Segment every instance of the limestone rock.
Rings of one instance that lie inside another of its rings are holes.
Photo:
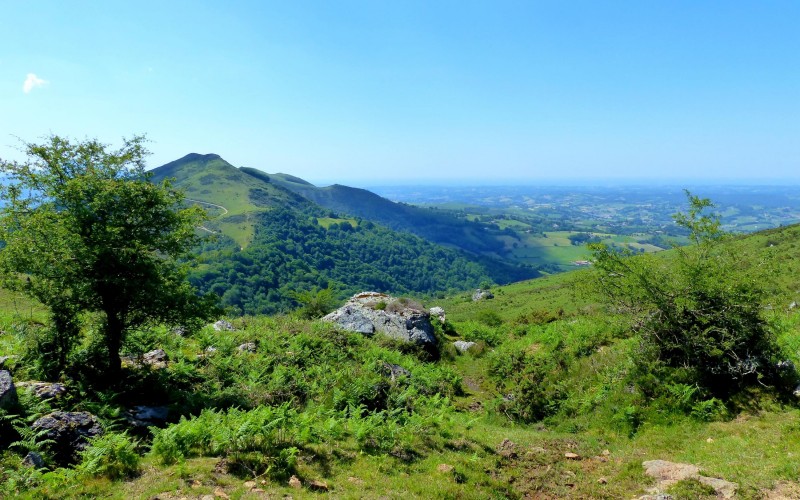
[[[143,355],[143,363],[154,368],[159,369],[166,368],[168,359],[166,352],[162,349],[158,349],[148,352]]]
[[[459,340],[459,341],[452,342],[454,346],[459,352],[463,353],[467,351],[476,344],[475,342]]]
[[[719,497],[724,498],[734,498],[738,484],[721,479],[699,475],[699,467],[689,464],[675,463],[662,460],[643,461],[643,465],[646,474],[656,479],[657,483],[657,490],[665,489],[682,480],[694,479],[713,488]]]
[[[16,387],[14,385],[12,377],[10,372],[6,370],[0,370],[0,409],[14,403],[17,399]]]
[[[58,398],[66,394],[67,389],[63,384],[46,382],[32,381],[28,381],[24,382],[20,382],[17,387],[31,392],[40,399],[51,399]]]
[[[229,322],[225,320],[219,320],[213,324],[213,326],[214,330],[219,331],[235,331],[235,329],[233,325]]]
[[[103,430],[97,418],[89,412],[69,412],[55,411],[35,421],[32,426],[34,430],[45,430],[44,438],[54,440],[53,449],[56,459],[60,464],[73,460],[78,452],[87,448],[90,438],[103,434]]]
[[[484,290],[479,288],[472,294],[472,300],[475,301],[493,299],[494,295],[488,290]]]
[[[333,323],[346,330],[360,333],[369,336],[379,333],[397,339],[422,345],[431,345],[436,342],[433,332],[429,313],[416,307],[412,304],[385,294],[373,292],[364,292],[354,296],[342,307],[324,317],[324,321]]]
[[[433,307],[429,310],[429,313],[432,318],[437,318],[443,325],[446,321],[446,315],[444,309],[441,307],[437,306]]]

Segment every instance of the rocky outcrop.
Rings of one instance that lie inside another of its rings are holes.
[[[737,484],[718,478],[707,477],[699,474],[699,467],[689,464],[677,463],[661,460],[644,461],[642,464],[645,469],[645,474],[656,479],[657,483],[656,490],[650,493],[656,494],[682,480],[694,479],[701,483],[712,487],[719,498],[734,498],[737,487]]]
[[[97,418],[89,412],[69,412],[55,411],[35,421],[32,427],[38,431],[45,431],[43,438],[54,441],[52,447],[56,461],[62,464],[73,461],[76,457],[78,452],[84,450],[88,447],[90,438],[103,434],[103,430]]]
[[[342,307],[324,317],[324,321],[333,323],[346,330],[360,333],[369,336],[379,333],[397,339],[422,345],[431,345],[436,343],[428,312],[410,302],[395,298],[388,295],[374,292],[364,292],[354,296]]]
[[[477,301],[484,300],[493,299],[494,295],[488,290],[481,289],[479,288],[473,293],[472,298],[473,301]]]
[[[0,408],[4,408],[16,402],[17,400],[17,392],[10,372],[6,370],[0,370]]]

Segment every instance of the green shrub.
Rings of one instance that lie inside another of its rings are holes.
[[[712,205],[709,200],[696,197],[687,192],[690,207],[687,213],[675,215],[676,223],[689,231],[689,238],[692,244],[689,248],[675,248],[671,259],[648,255],[632,257],[601,244],[592,245],[595,273],[594,286],[610,304],[633,315],[633,327],[641,334],[641,348],[637,360],[644,373],[655,368],[682,370],[690,377],[683,382],[697,385],[717,397],[724,399],[749,386],[780,383],[777,362],[783,358],[771,328],[762,316],[761,301],[764,296],[764,276],[753,276],[753,270],[741,268],[742,258],[721,242],[723,238],[718,217],[704,213]]]

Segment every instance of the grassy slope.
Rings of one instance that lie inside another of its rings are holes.
[[[625,326],[575,290],[584,270],[496,288],[494,299],[474,304],[466,294],[426,305],[444,305],[453,328],[446,334],[449,340],[468,336],[478,327],[497,333],[497,346],[472,354],[450,356],[433,366],[402,357],[368,341],[353,340],[359,353],[354,363],[327,362],[324,373],[342,369],[363,370],[367,359],[387,359],[407,367],[418,377],[425,378],[425,371],[437,365],[460,375],[463,394],[452,397],[457,412],[449,416],[446,432],[435,431],[428,442],[415,441],[421,456],[409,461],[386,453],[367,453],[353,436],[305,447],[296,471],[306,486],[299,490],[290,487],[286,481],[259,477],[259,486],[272,496],[317,497],[308,487],[311,480],[324,480],[336,498],[490,498],[494,497],[585,498],[628,498],[642,494],[653,482],[642,474],[642,460],[663,459],[697,464],[705,474],[738,482],[742,498],[760,498],[780,487],[790,495],[800,493],[800,411],[794,406],[763,399],[758,407],[724,421],[708,422],[672,415],[641,426],[633,435],[615,412],[613,399],[626,390],[615,379],[634,353],[632,340],[625,335]],[[512,422],[502,410],[502,382],[491,377],[490,368],[501,355],[522,350],[532,355],[553,349],[570,353],[570,367],[564,371],[564,385],[572,391],[568,404],[573,416],[562,414],[535,424]],[[147,457],[141,477],[116,484],[102,479],[85,480],[71,493],[126,498],[195,498],[220,491],[233,498],[262,498],[244,486],[245,478],[218,471],[216,457],[195,457],[181,464],[166,467]],[[800,366],[800,312],[787,306],[800,295],[800,227],[794,226],[733,240],[746,260],[756,265],[764,253],[775,252],[779,270],[770,300],[774,305],[771,314],[781,342],[788,347],[793,361]],[[165,340],[172,359],[186,358],[188,362],[210,342],[231,347],[247,339],[261,342],[253,366],[265,366],[262,360],[275,359],[292,367],[291,356],[302,348],[331,350],[323,343],[316,346],[297,343],[302,336],[325,331],[316,324],[288,319],[241,319],[241,331],[230,334],[203,333],[200,337]],[[239,362],[221,363],[217,368],[237,374],[231,381],[244,394],[263,398],[263,382],[243,376],[252,372]],[[498,316],[501,324],[491,328],[480,323],[490,311]],[[500,445],[506,438],[516,443],[513,453],[504,452]],[[314,372],[307,370],[299,379],[313,382]],[[579,459],[565,459],[565,452],[576,453]],[[213,370],[202,375],[213,384]]]
[[[278,206],[289,207],[307,206],[308,202],[291,192],[247,174],[228,163],[217,155],[191,154],[153,170],[153,179],[157,181],[167,178],[173,178],[175,185],[185,191],[187,199],[201,201],[203,207],[208,209],[212,219],[205,225],[210,229],[219,231],[232,239],[244,248],[253,238],[257,214]]]

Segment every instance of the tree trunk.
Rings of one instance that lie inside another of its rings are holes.
[[[123,322],[117,313],[107,313],[106,326],[106,342],[108,353],[108,361],[109,375],[111,377],[110,383],[116,382],[121,372],[121,360],[120,353],[124,327]]]

